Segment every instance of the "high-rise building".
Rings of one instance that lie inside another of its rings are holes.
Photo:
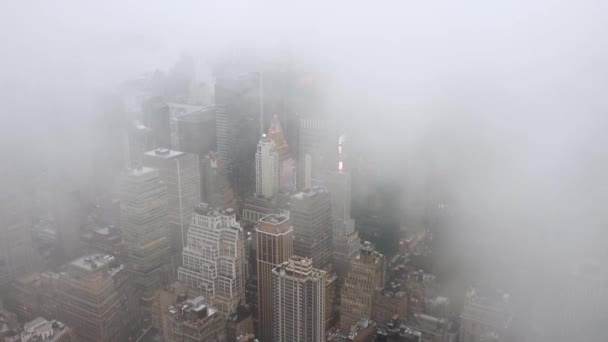
[[[170,112],[169,107],[162,97],[156,96],[144,102],[143,107],[143,124],[150,129],[151,145],[152,143],[153,148],[171,148],[171,133]]]
[[[121,226],[128,267],[133,276],[134,283],[139,290],[146,292],[160,287],[167,282],[170,275],[171,254],[167,215],[168,211],[167,186],[160,180],[158,169],[142,167],[129,170],[123,175],[121,183]]]
[[[338,169],[338,156],[339,140],[337,132],[333,129],[329,121],[324,119],[301,119],[300,124],[299,139],[300,137],[299,153],[298,188],[303,189],[308,188],[318,183],[319,179],[328,171],[333,171]]]
[[[133,123],[127,126],[125,135],[126,139],[125,160],[126,168],[135,168],[141,165],[144,152],[151,149],[153,145],[152,140],[151,129],[140,123]]]
[[[185,242],[187,230],[194,210],[194,206],[200,203],[200,185],[199,162],[198,156],[191,154],[162,148],[146,152],[144,156],[144,165],[159,169],[160,173],[160,179],[167,185],[169,230],[171,235],[173,251],[179,255]]]
[[[222,162],[218,157],[216,152],[211,152],[204,156],[200,161],[201,187],[201,201],[215,207],[232,208],[236,207],[236,200],[233,191],[225,174],[221,172],[222,166]]]
[[[498,291],[490,291],[486,294],[479,293],[476,289],[472,289],[467,292],[464,307],[461,316],[461,323],[459,341],[465,342],[482,341],[505,341],[513,318],[512,308],[510,301],[509,294]]]
[[[31,225],[26,214],[22,196],[18,188],[19,184],[6,180],[6,184],[2,188],[0,195],[0,288],[5,286],[18,277],[25,274],[31,270],[33,266],[33,249],[31,231]]]
[[[279,156],[279,188],[284,192],[292,191],[295,187],[295,161],[291,156],[287,142],[283,134],[283,130],[277,115],[274,115],[270,122],[270,126],[268,130],[268,136],[274,143]]]
[[[217,151],[222,162],[222,171],[226,176],[236,196],[241,200],[254,193],[255,181],[255,152],[257,140],[262,133],[260,126],[260,86],[259,73],[248,73],[240,76],[222,75],[216,78],[215,89],[216,127]]]
[[[67,265],[66,271],[59,274],[58,287],[58,301],[60,308],[60,318],[74,329],[79,341],[93,342],[128,341],[137,337],[140,331],[139,326],[138,298],[135,294],[135,289],[125,266],[117,262],[114,257],[108,255],[94,254],[76,259]]]
[[[258,142],[256,156],[255,154],[256,164],[256,195],[265,198],[273,198],[279,189],[279,154],[273,141],[264,135],[262,139]]]
[[[214,107],[206,107],[193,112],[184,114],[177,117],[177,125],[178,149],[185,152],[195,154],[202,158],[210,152],[216,150],[216,134],[215,111]]]
[[[205,342],[209,341],[218,342],[227,342],[226,335],[226,323],[225,316],[207,304],[206,300],[202,295],[194,298],[180,301],[163,309],[168,311],[167,317],[168,319],[168,342]]]
[[[297,255],[311,258],[313,262],[313,267],[329,272],[332,270],[332,219],[330,195],[326,189],[321,187],[314,187],[295,194],[291,197],[289,202],[290,220],[294,228],[294,254]]]
[[[302,341],[319,342],[324,341],[325,323],[325,292],[326,280],[324,271],[313,268],[311,259],[297,256],[292,256],[288,261],[276,267],[272,272],[272,294],[273,330],[273,341]]]
[[[261,219],[256,230],[257,278],[258,304],[259,333],[261,341],[272,341],[273,332],[272,289],[272,270],[277,266],[287,261],[293,254],[293,230],[287,216],[271,214]]]
[[[382,254],[378,252],[367,242],[360,250],[351,267],[342,289],[340,311],[341,316],[340,321],[340,328],[344,331],[348,331],[362,318],[370,319],[372,315],[372,302],[375,290],[382,287],[384,282],[384,259]]]
[[[243,231],[236,219],[236,212],[232,209],[218,210],[203,203],[196,207],[187,236],[187,243],[183,251],[183,266],[178,269],[178,280],[206,298],[215,307],[222,312],[228,314],[236,312],[239,305],[245,298],[245,286],[247,274],[247,262],[245,252],[245,240]]]
[[[328,174],[326,181],[326,185],[330,193],[332,213],[333,239],[333,252],[334,270],[340,276],[344,277],[348,272],[352,261],[356,256],[360,248],[360,242],[358,234],[355,229],[355,222],[351,217],[351,179],[349,173],[342,171],[336,171]]]
[[[170,148],[180,150],[186,152],[193,153],[180,148],[181,138],[181,134],[180,129],[185,127],[190,128],[194,131],[196,130],[196,126],[195,122],[189,122],[193,125],[180,125],[180,121],[182,118],[190,116],[192,114],[199,112],[204,108],[203,106],[180,103],[171,102],[167,104],[169,110],[170,124],[170,136],[171,144]]]

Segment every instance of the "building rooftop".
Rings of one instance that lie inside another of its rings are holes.
[[[114,274],[123,268],[123,264],[117,267],[110,267],[110,264],[117,259],[113,256],[105,254],[93,254],[87,256],[81,257],[72,261],[70,264],[71,265],[85,271],[92,272],[102,268],[106,268],[109,269],[110,273]]]
[[[179,116],[178,121],[190,123],[199,123],[211,121],[215,118],[214,107],[207,107],[201,108],[198,106],[194,106],[199,108],[193,108],[193,110]]]
[[[196,325],[203,323],[207,318],[213,316],[217,311],[207,305],[207,300],[202,295],[194,298],[186,300],[180,303],[176,303],[175,305],[170,305],[168,308],[170,314],[176,321],[185,321],[191,324]]]
[[[292,198],[298,200],[302,200],[307,198],[311,198],[321,193],[326,193],[329,191],[325,188],[320,186],[313,186],[313,187],[305,189],[303,191],[296,193],[292,195]]]
[[[237,213],[236,212],[233,208],[229,208],[223,209],[212,207],[209,204],[202,202],[195,206],[194,211],[195,213],[200,215],[212,217],[216,217],[224,215],[234,215]]]
[[[269,224],[274,225],[279,225],[289,220],[288,216],[276,214],[270,214],[260,219],[260,222]]]
[[[24,330],[21,334],[21,341],[26,342],[48,342],[57,341],[62,335],[66,333],[68,329],[62,322],[54,320],[49,321],[41,317],[39,317],[29,322],[24,324],[23,329]]]
[[[315,278],[323,276],[325,272],[318,269],[313,268],[312,263],[312,259],[305,257],[296,256],[294,255],[287,261],[276,267],[273,271],[282,275],[288,275],[294,277],[304,278],[313,277]]]
[[[163,159],[171,159],[182,156],[186,154],[185,152],[177,151],[164,148],[159,148],[154,150],[148,151],[144,153],[146,156],[158,158]]]
[[[142,166],[138,166],[140,167],[133,168],[129,170],[128,169],[128,174],[132,176],[140,176],[157,172],[157,170],[153,168]]]

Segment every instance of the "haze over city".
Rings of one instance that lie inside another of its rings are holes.
[[[351,3],[298,2],[188,1],[177,4],[159,1],[53,2],[17,1],[0,4],[2,143],[0,239],[0,341],[30,341],[41,316],[56,336],[68,336],[73,341],[286,341],[501,341],[606,341],[608,332],[601,324],[608,318],[607,217],[608,186],[607,3],[591,1],[564,1]],[[122,310],[82,322],[83,310],[70,305],[77,291],[69,284],[102,271],[112,276],[99,301],[114,298]],[[288,291],[300,276],[314,304],[300,301]],[[190,340],[183,336],[192,314],[202,328]],[[301,320],[276,315],[287,311],[316,314]]]

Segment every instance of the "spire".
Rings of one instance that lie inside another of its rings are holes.
[[[273,141],[280,156],[282,161],[288,157],[288,145],[286,140],[284,137],[281,125],[278,117],[275,113],[270,123],[270,126],[268,130],[268,137]]]

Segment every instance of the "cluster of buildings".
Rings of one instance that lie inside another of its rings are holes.
[[[408,257],[399,257],[390,262],[369,242],[361,243],[351,212],[351,180],[344,151],[345,137],[327,119],[296,114],[296,108],[281,108],[285,112],[265,118],[264,106],[277,109],[277,104],[261,96],[263,86],[261,73],[225,74],[216,77],[211,97],[209,81],[194,80],[185,104],[156,94],[141,101],[141,110],[127,113],[133,123],[124,129],[124,163],[116,188],[108,191],[110,200],[89,210],[89,217],[78,224],[68,219],[79,215],[63,211],[48,220],[41,220],[31,230],[22,196],[6,191],[0,195],[2,223],[0,227],[0,286],[8,293],[4,305],[15,313],[2,321],[3,341],[131,341],[154,338],[166,341],[260,341],[265,342],[380,341],[452,342],[461,341],[501,341],[508,329],[508,311],[496,312],[496,322],[484,322],[482,316],[497,308],[483,304],[475,294],[468,294],[460,329],[446,298],[437,295],[435,276],[408,267]],[[44,247],[46,257],[62,261],[36,268],[35,242]],[[15,317],[29,322],[20,327]]]

